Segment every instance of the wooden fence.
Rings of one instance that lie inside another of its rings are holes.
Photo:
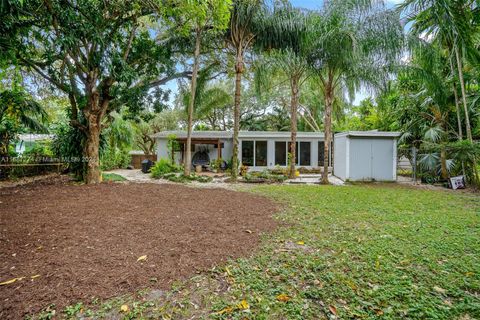
[[[135,155],[131,155],[131,165],[136,169],[141,169],[141,162],[146,159],[150,160],[154,162],[157,161],[157,155],[151,155],[137,154],[133,154]]]

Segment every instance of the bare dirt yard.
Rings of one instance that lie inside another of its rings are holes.
[[[227,259],[249,254],[258,245],[260,234],[274,230],[277,224],[272,217],[278,206],[264,197],[221,189],[202,189],[169,184],[107,183],[92,186],[76,185],[64,178],[52,178],[23,185],[0,188],[0,283],[7,283],[0,286],[0,319],[17,319],[29,314],[38,312],[50,304],[55,304],[57,310],[79,301],[88,302],[95,298],[100,300],[146,288],[168,289],[174,281],[183,279],[221,263]]]

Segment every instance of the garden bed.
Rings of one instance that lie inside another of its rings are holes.
[[[261,233],[273,230],[277,224],[271,217],[277,207],[272,201],[259,196],[220,189],[197,189],[171,184],[128,184],[107,183],[91,186],[73,184],[65,179],[54,178],[17,187],[0,188],[0,282],[25,277],[20,280],[0,286],[0,319],[20,318],[27,314],[38,312],[54,303],[57,314],[67,305],[82,301],[87,304],[96,299],[100,300],[146,288],[168,289],[174,281],[190,276],[196,272],[208,269],[229,258],[249,254],[257,244]]]

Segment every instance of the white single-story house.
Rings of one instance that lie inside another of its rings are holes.
[[[238,155],[240,163],[255,171],[267,169],[271,169],[277,166],[286,167],[288,162],[288,148],[291,135],[287,132],[245,131],[239,131],[239,151]],[[192,134],[192,160],[196,153],[208,154],[208,158],[211,160],[219,159],[230,160],[233,154],[233,133],[225,131],[194,131]],[[323,133],[315,132],[297,132],[297,166],[309,169],[323,167],[324,149],[324,137]],[[157,158],[171,158],[178,163],[182,163],[187,135],[185,131],[165,131],[154,134],[157,141]],[[168,141],[173,139],[177,142],[176,147]]]
[[[352,131],[334,134],[333,143],[328,161],[334,175],[345,181],[395,181],[397,166],[397,140],[401,133],[395,132],[365,131]],[[246,166],[255,171],[274,168],[278,166],[287,168],[289,150],[290,132],[239,131],[239,163]],[[192,136],[192,162],[199,157],[205,161],[211,161],[217,159],[230,160],[233,154],[233,133],[225,131],[193,131]],[[319,132],[297,132],[297,167],[312,169],[322,168],[324,163],[324,134]],[[157,159],[170,158],[180,165],[183,161],[187,135],[185,131],[165,131],[154,134],[157,144]]]
[[[396,181],[397,175],[397,140],[400,135],[399,132],[359,131],[342,132],[334,135],[334,175],[345,181]]]

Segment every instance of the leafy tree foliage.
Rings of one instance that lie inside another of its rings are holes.
[[[83,155],[88,160],[85,178],[86,183],[95,183],[99,181],[99,155],[100,135],[106,116],[126,102],[134,109],[142,107],[134,102],[141,101],[151,87],[169,79],[173,73],[174,65],[170,59],[171,55],[170,46],[165,43],[158,45],[152,31],[144,27],[149,18],[153,17],[153,9],[144,1],[65,1],[50,0],[42,1],[8,2],[4,10],[10,12],[0,21],[2,58],[10,63],[20,65],[38,74],[69,98],[70,106],[71,124],[83,132],[86,138]]]
[[[9,146],[11,141],[15,138],[17,134],[25,130],[29,130],[40,133],[47,132],[47,128],[44,124],[47,119],[47,114],[40,104],[35,101],[24,91],[17,87],[12,90],[5,90],[0,92],[0,162],[7,162],[9,154]]]

